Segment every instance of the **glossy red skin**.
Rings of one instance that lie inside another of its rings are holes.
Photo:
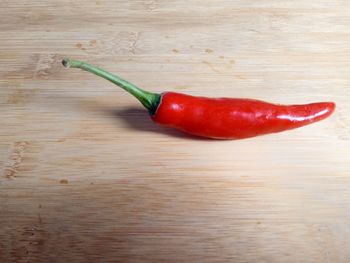
[[[335,110],[335,104],[332,102],[323,102],[300,105],[279,105],[251,99],[227,98],[210,98],[193,96],[172,92],[167,92],[162,94],[162,98],[155,114],[150,117],[157,123],[181,130],[190,134],[209,138],[220,139],[241,139],[266,134],[279,132],[304,126],[323,119],[329,116]]]

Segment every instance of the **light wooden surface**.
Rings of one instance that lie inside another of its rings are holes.
[[[294,1],[264,0],[230,1],[226,0],[134,1],[14,1],[0,2],[0,262],[350,262],[350,35],[350,2],[345,0],[298,0]],[[105,68],[146,89],[159,92],[169,90],[204,96],[249,97],[280,103],[303,103],[326,100],[336,101],[338,108],[332,117],[322,122],[297,130],[240,141],[216,141],[197,139],[155,125],[135,99],[106,81],[76,69],[65,70],[59,62],[64,56],[84,60]]]

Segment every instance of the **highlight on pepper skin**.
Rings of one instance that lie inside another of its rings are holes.
[[[67,68],[78,68],[92,73],[108,80],[125,90],[138,99],[143,106],[147,109],[153,121],[161,125],[174,128],[193,135],[215,139],[243,139],[271,133],[276,133],[301,127],[324,119],[331,115],[335,109],[335,102],[320,102],[297,105],[285,105],[275,104],[258,100],[238,98],[212,98],[193,96],[185,94],[173,92],[164,92],[160,94],[146,91],[123,79],[102,69],[80,61],[65,59],[61,63]]]

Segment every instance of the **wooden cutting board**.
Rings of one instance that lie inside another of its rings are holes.
[[[209,0],[67,1],[15,1],[1,1],[0,13],[0,262],[349,262],[350,258],[350,44],[350,2],[341,0],[308,0],[284,1],[274,0],[248,1]],[[198,139],[154,124],[136,100],[117,87],[100,78],[76,69],[64,69],[60,63],[63,57],[85,60],[109,70],[150,91],[160,92],[168,90],[212,97],[248,97],[279,103],[305,103],[317,101],[335,101],[338,108],[332,117],[319,123],[296,130],[239,141],[218,141]]]

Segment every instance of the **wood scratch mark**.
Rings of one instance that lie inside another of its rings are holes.
[[[150,12],[152,12],[156,10],[158,6],[158,4],[156,0],[148,0],[150,1],[146,1],[145,5],[146,9]]]
[[[81,49],[83,45],[81,43],[77,43],[75,46],[76,48]]]
[[[82,46],[84,45],[80,43],[78,43],[74,46],[77,46],[75,47],[81,50],[86,51],[86,48]]]
[[[45,55],[39,56],[38,61],[35,68],[34,75],[34,79],[38,78],[41,79],[48,79],[49,76],[57,71],[60,63],[58,63],[61,59],[58,55],[52,54],[47,54],[49,55]]]
[[[90,40],[89,45],[95,47],[97,43],[98,42],[94,39],[92,40]]]
[[[236,74],[237,75],[233,75],[238,79],[245,80],[246,78],[240,75]]]
[[[232,69],[234,64],[235,64],[235,60],[233,59],[231,59],[227,65],[227,68]]]
[[[215,68],[210,62],[207,61],[203,61],[201,62],[209,66],[214,72],[219,73],[221,74],[222,72]]]
[[[135,54],[136,52],[137,46],[140,36],[140,32],[135,32],[137,33],[132,33],[130,37],[131,44],[130,47],[130,53]]]
[[[102,40],[98,42],[99,45],[95,48],[91,48],[86,51],[93,54],[97,54],[101,51],[108,54],[119,55],[123,54],[124,55],[131,55],[129,54],[135,55],[139,48],[138,46],[142,32],[136,32],[122,31],[114,35],[113,35],[108,39]],[[97,40],[96,43],[97,45]]]
[[[258,33],[262,33],[260,31],[253,29],[248,29],[248,31]]]
[[[43,221],[40,214],[38,214],[37,221],[33,224],[26,226],[18,231],[21,231],[18,233],[19,237],[16,243],[11,249],[11,253],[12,257],[16,259],[16,262],[38,262],[37,257],[42,251],[49,236],[45,230],[43,226]],[[24,259],[33,259],[33,261],[26,260],[22,261]]]
[[[15,142],[12,153],[11,154],[9,158],[8,163],[5,168],[4,171],[4,176],[9,179],[15,178],[18,171],[23,160],[23,156],[26,148],[29,144],[29,143],[25,141],[20,141],[22,142]]]

